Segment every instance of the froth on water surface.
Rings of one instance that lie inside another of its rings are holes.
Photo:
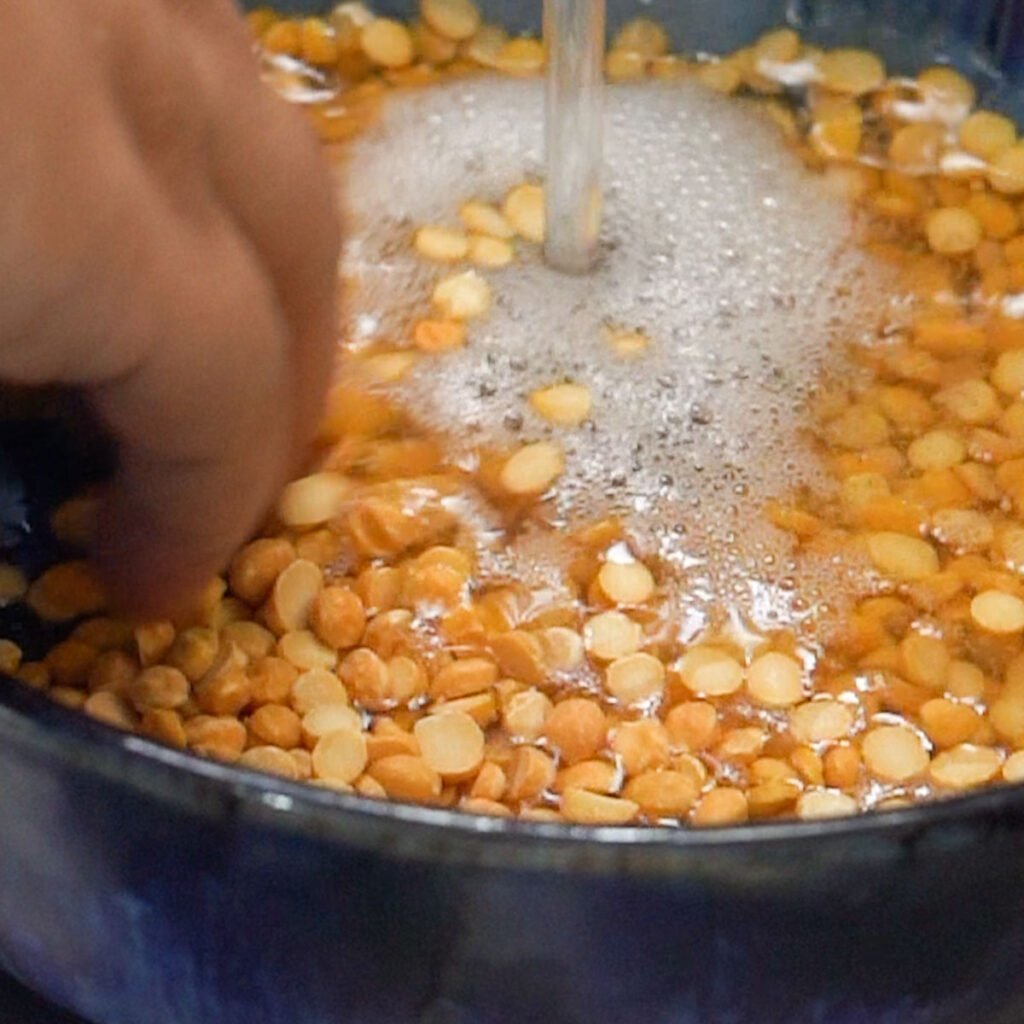
[[[558,514],[570,522],[616,510],[624,512],[639,543],[675,568],[684,633],[698,633],[710,607],[736,607],[763,628],[794,621],[843,589],[833,566],[794,561],[791,540],[770,526],[760,512],[766,500],[801,484],[828,487],[806,432],[806,404],[824,364],[843,359],[839,342],[872,330],[878,319],[881,282],[852,241],[850,210],[805,169],[764,114],[688,83],[612,87],[607,98],[605,217],[601,264],[589,278],[566,277],[547,268],[532,245],[508,268],[490,275],[496,301],[487,319],[473,322],[465,349],[425,361],[400,387],[417,417],[441,431],[458,451],[554,436],[566,450],[567,467],[555,499]],[[542,85],[476,79],[396,98],[350,155],[346,198],[350,211],[344,269],[354,279],[348,344],[407,338],[410,315],[421,314],[440,271],[412,254],[410,233],[421,223],[457,223],[457,207],[469,197],[499,202],[510,187],[542,176]],[[548,426],[525,401],[532,389],[565,380],[587,384],[594,398],[590,420],[574,430]],[[552,544],[525,543],[492,554],[495,566],[534,579],[555,556]],[[632,359],[617,356],[607,340],[610,326],[641,331],[650,344]]]

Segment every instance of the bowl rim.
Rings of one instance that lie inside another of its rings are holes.
[[[655,855],[649,866],[661,871],[698,854],[734,855],[748,860],[759,854],[812,855],[810,847],[831,839],[845,846],[857,839],[876,849],[967,826],[983,832],[1011,819],[1024,823],[1024,784],[993,784],[970,793],[887,811],[820,820],[787,819],[705,828],[657,826],[585,826],[476,815],[445,808],[378,800],[278,778],[232,764],[206,759],[115,728],[61,705],[17,680],[0,679],[0,739],[6,745],[133,790],[183,804],[190,813],[231,817],[243,823],[255,821],[333,842],[418,859],[551,867],[560,865],[597,871],[643,866],[646,855]]]

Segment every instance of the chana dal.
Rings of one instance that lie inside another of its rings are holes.
[[[103,722],[206,757],[363,796],[452,807],[472,813],[592,825],[661,824],[706,827],[777,817],[826,818],[897,806],[1024,778],[1024,149],[1012,120],[977,106],[973,84],[950,67],[934,66],[911,78],[891,76],[877,55],[859,49],[818,50],[784,27],[727,56],[695,60],[672,52],[662,26],[639,17],[615,35],[605,65],[610,82],[686,80],[757,105],[806,165],[851,205],[863,250],[900,280],[906,315],[848,353],[860,372],[848,380],[823,382],[807,422],[834,487],[786,492],[752,512],[791,536],[796,556],[868,565],[868,580],[816,646],[792,630],[719,629],[682,641],[672,627],[667,569],[638,543],[622,510],[572,526],[563,599],[481,571],[472,517],[460,515],[467,490],[502,511],[509,532],[542,510],[568,473],[557,431],[581,430],[598,412],[587,380],[551,380],[523,400],[556,434],[460,462],[380,385],[402,379],[415,366],[469,346],[501,296],[501,279],[545,239],[543,183],[524,180],[500,195],[452,195],[449,222],[412,224],[405,244],[435,276],[403,339],[357,352],[358,374],[335,387],[323,422],[316,468],[287,486],[264,533],[239,550],[187,620],[134,624],[108,616],[102,587],[84,558],[58,563],[30,583],[14,566],[0,566],[0,600],[25,602],[43,620],[74,624],[66,639],[32,662],[9,640],[0,640],[0,669]],[[545,66],[543,43],[483,22],[472,0],[424,0],[411,24],[377,16],[361,3],[342,3],[326,17],[297,20],[259,9],[248,17],[271,82],[301,103],[326,144],[341,152],[370,125],[389,94],[473,75],[538,76]],[[53,529],[72,548],[88,540],[95,499],[85,495],[57,509]],[[656,341],[626,324],[607,325],[607,358],[641,360]]]

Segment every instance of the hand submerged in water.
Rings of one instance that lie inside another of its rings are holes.
[[[115,599],[132,611],[150,615],[180,607],[257,524],[315,425],[332,358],[338,236],[329,178],[311,131],[260,83],[247,32],[228,0],[37,0],[9,6],[0,39],[0,125],[5,142],[0,151],[0,276],[0,377],[18,385],[57,384],[82,389],[98,418],[119,445],[119,472],[101,515],[98,555]]]

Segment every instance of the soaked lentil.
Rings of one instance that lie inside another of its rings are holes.
[[[916,78],[890,77],[878,56],[856,48],[819,51],[788,28],[770,32],[735,54],[697,60],[670,53],[667,33],[650,19],[635,19],[614,37],[605,67],[610,81],[691,79],[758,104],[809,168],[848,200],[864,250],[898,276],[905,299],[871,344],[851,345],[854,379],[823,383],[807,421],[836,488],[780,494],[758,514],[793,536],[795,555],[869,567],[835,627],[812,643],[792,630],[752,631],[740,615],[725,616],[732,625],[682,641],[665,611],[669,577],[611,505],[605,519],[563,526],[573,553],[558,588],[480,573],[480,553],[480,504],[496,509],[506,531],[546,528],[545,503],[569,470],[558,432],[582,431],[595,413],[588,380],[554,380],[522,399],[555,433],[508,450],[480,449],[472,465],[445,461],[444,440],[428,433],[384,389],[419,363],[471,345],[521,255],[545,240],[543,185],[531,180],[488,196],[451,195],[451,222],[412,225],[406,245],[437,274],[424,304],[409,317],[408,339],[352,350],[325,412],[315,471],[285,487],[265,536],[248,543],[207,589],[192,621],[128,624],[106,617],[103,590],[84,559],[60,563],[30,582],[13,566],[0,566],[0,602],[23,601],[46,622],[78,622],[73,635],[35,661],[0,639],[0,669],[112,726],[265,773],[383,799],[431,803],[483,814],[600,825],[651,823],[716,826],[782,816],[829,818],[1024,779],[1024,310],[1024,152],[1012,120],[976,104],[973,84],[950,67],[925,68]],[[412,25],[377,16],[361,3],[342,3],[326,17],[294,20],[265,9],[249,15],[269,82],[302,104],[326,144],[338,150],[370,124],[386,95],[471,73],[536,76],[545,62],[542,43],[483,23],[472,0],[424,0]],[[85,546],[95,520],[95,501],[74,498],[54,514],[54,531],[71,546]],[[607,358],[642,360],[653,341],[627,324],[606,325]]]

